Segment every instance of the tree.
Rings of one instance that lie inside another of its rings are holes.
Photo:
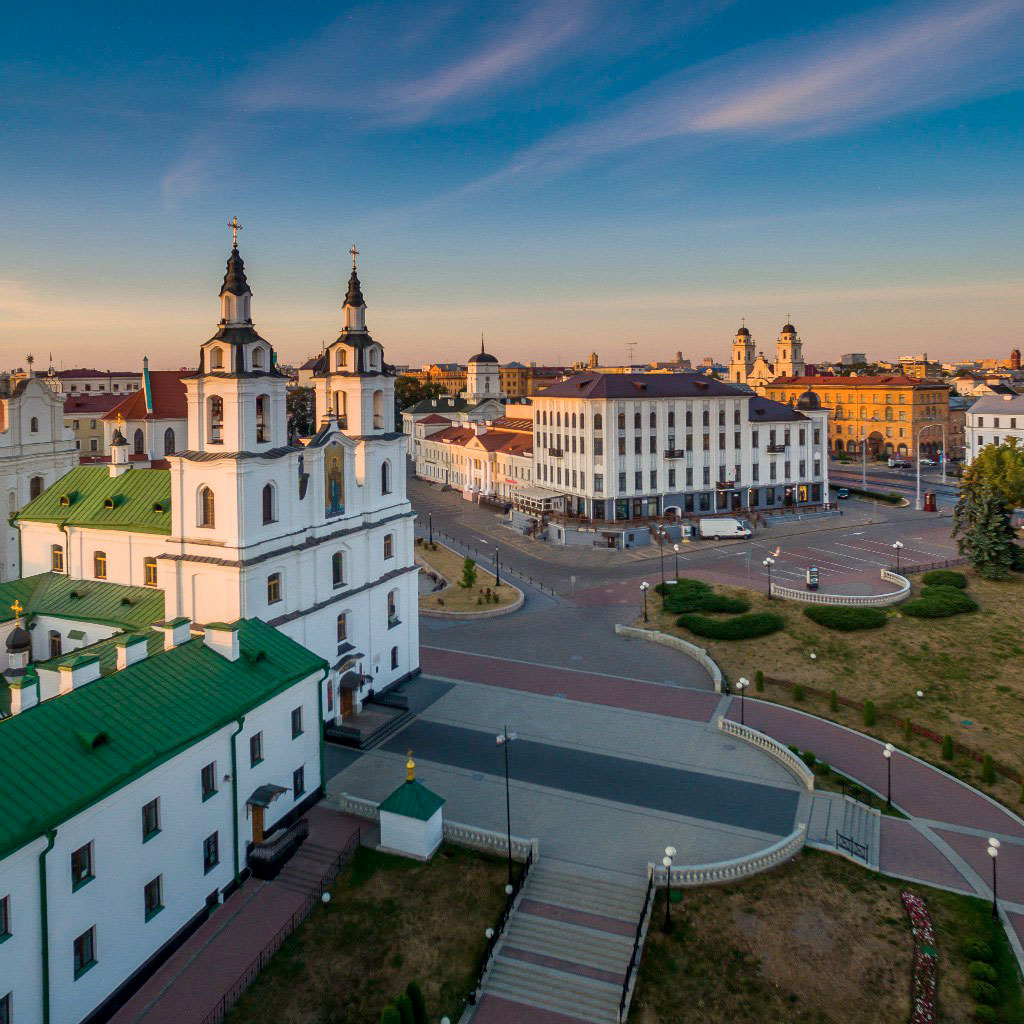
[[[476,582],[476,568],[475,561],[468,556],[465,557],[462,569],[462,574],[459,585],[464,589],[468,589],[474,586]]]
[[[400,424],[402,411],[426,399],[436,399],[445,393],[440,383],[428,380],[424,381],[409,376],[399,375],[395,382],[395,402],[396,422]]]
[[[315,404],[314,389],[310,387],[293,387],[288,389],[286,400],[286,410],[289,435],[296,430],[300,436],[309,436],[314,432],[315,420]]]
[[[1011,437],[999,445],[988,445],[983,448],[971,464],[965,468],[961,485],[962,495],[980,491],[987,486],[991,487],[1011,509],[1024,506],[1024,446],[1019,445],[1017,437]]]
[[[957,540],[959,553],[967,555],[976,571],[985,578],[996,580],[1005,579],[1015,564],[1016,550],[1014,533],[1010,523],[1011,508],[1004,498],[1005,491],[1000,491],[987,482],[975,483],[968,489],[964,489],[954,511],[953,535]]]

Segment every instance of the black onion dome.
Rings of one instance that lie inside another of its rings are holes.
[[[810,388],[800,395],[796,403],[796,409],[803,411],[815,411],[821,409],[821,402],[818,396]]]
[[[364,299],[361,290],[360,282],[354,267],[349,280],[348,291],[345,298],[345,305],[349,306],[358,307],[364,305]]]
[[[489,354],[484,351],[484,347],[483,338],[481,338],[481,343],[480,352],[475,354],[467,360],[469,364],[480,364],[482,363],[495,364],[499,361],[494,356]]]
[[[233,247],[228,259],[225,275],[220,293],[222,296],[225,292],[237,295],[241,295],[251,291],[245,276],[244,264],[237,247]]]
[[[31,634],[25,629],[18,624],[11,632],[8,636],[6,642],[6,650],[10,653],[20,653],[31,649]]]
[[[782,328],[782,333],[789,333],[796,334],[796,328],[792,324],[788,323]]]
[[[750,337],[750,332],[745,326],[741,326],[741,327],[737,332],[737,336]]]
[[[115,428],[112,438],[110,443],[111,447],[127,445],[127,441],[124,435],[119,428]]]

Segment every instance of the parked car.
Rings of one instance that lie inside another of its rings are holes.
[[[699,522],[699,533],[701,538],[709,539],[732,538],[747,538],[751,536],[752,531],[742,523],[739,519],[727,517],[719,518],[702,518]]]
[[[888,460],[888,465],[890,468],[903,469],[912,469],[912,464],[909,459],[898,457],[890,457]]]
[[[923,457],[919,459],[920,465],[924,467],[933,467],[938,464],[936,460],[929,458]]]
[[[844,487],[839,487],[836,492],[836,498],[840,500],[850,499],[850,492],[848,488]]]

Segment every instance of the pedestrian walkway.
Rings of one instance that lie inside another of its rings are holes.
[[[602,1024],[617,1023],[624,982],[629,968],[638,921],[644,905],[646,880],[542,857],[529,873],[518,905],[495,952],[483,984],[483,996],[472,1019],[474,1024],[553,1024],[557,1021],[578,1021]]]
[[[311,833],[275,881],[267,882],[249,878],[170,958],[112,1018],[113,1024],[178,1024],[203,1021],[217,1008],[226,993],[294,917],[317,889],[325,873],[366,823],[318,806],[308,812]]]

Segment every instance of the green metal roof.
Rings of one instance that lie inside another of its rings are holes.
[[[161,589],[150,587],[135,587],[103,581],[75,579],[60,573],[45,573],[0,584],[0,622],[10,621],[14,617],[11,607],[17,597],[25,611],[26,621],[37,614],[100,623],[130,630],[146,629],[153,623],[163,619],[165,611],[165,595]]]
[[[445,803],[444,799],[427,788],[416,780],[404,782],[378,806],[380,810],[424,821],[429,820],[438,809]]]
[[[158,653],[164,649],[164,638],[162,633],[152,629],[147,635],[118,633],[111,637],[78,649],[73,652],[44,661],[32,663],[35,669],[46,669],[57,670],[62,666],[70,664],[72,659],[78,656],[93,655],[99,659],[101,675],[105,676],[116,672],[117,652],[118,647],[128,641],[144,641],[147,646],[147,656]]]
[[[126,530],[159,534],[171,534],[170,471],[165,469],[130,469],[112,478],[107,465],[86,465],[75,467],[14,515],[13,521],[42,522],[88,528]],[[159,511],[154,510],[155,505],[161,506]],[[104,507],[108,500],[112,507]]]
[[[0,817],[0,858],[17,849],[259,705],[301,679],[328,666],[324,660],[258,619],[240,620],[240,650],[250,656],[231,662],[196,638],[0,722],[0,790],[4,795],[4,813]]]

